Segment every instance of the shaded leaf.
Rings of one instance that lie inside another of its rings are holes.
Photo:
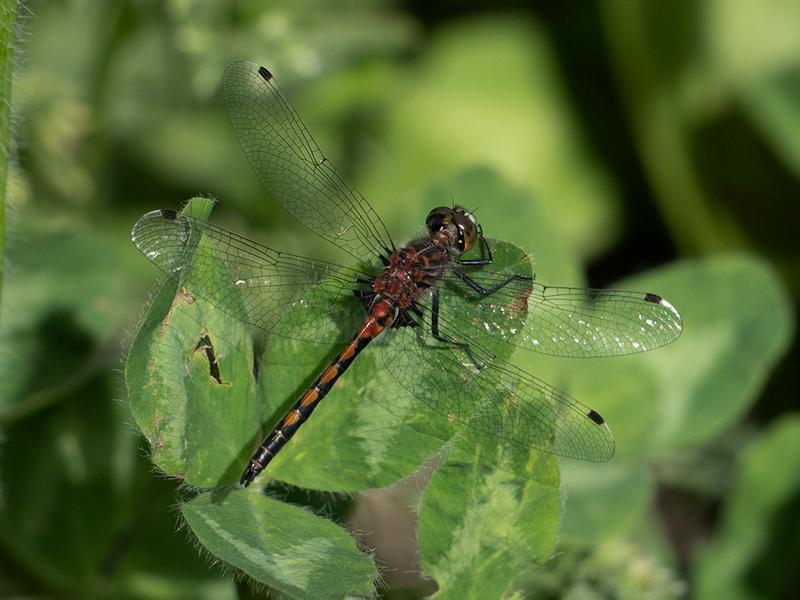
[[[703,549],[694,569],[697,598],[704,599],[720,598],[791,597],[796,590],[796,557],[799,549],[800,531],[797,520],[797,512],[800,505],[800,416],[793,414],[780,419],[746,449],[741,458],[732,488],[724,510],[718,535]]]
[[[373,583],[378,575],[372,560],[358,550],[353,539],[339,526],[304,509],[271,499],[253,490],[240,489],[220,497],[215,494],[203,494],[182,505],[182,513],[200,542],[218,557],[256,580],[273,588],[289,598],[319,598],[370,597],[374,591]]]
[[[449,173],[472,165],[490,165],[515,184],[523,184],[533,191],[558,232],[581,255],[595,254],[614,239],[618,226],[618,206],[613,184],[588,150],[575,121],[555,67],[555,60],[545,31],[530,20],[488,19],[484,17],[442,29],[433,39],[421,65],[399,84],[386,121],[384,151],[372,152],[359,171],[358,181],[369,198],[381,198],[390,190],[394,198],[381,212],[389,223],[401,223],[407,218],[404,198]],[[479,203],[487,213],[493,213],[491,196]],[[515,241],[535,249],[536,239],[526,238]],[[441,198],[436,204],[448,204],[448,196]]]
[[[567,506],[567,531],[581,537],[592,537],[609,530],[608,521],[617,524],[609,528],[619,530],[622,521],[635,522],[639,516],[632,506],[645,507],[644,502],[619,503],[617,486],[621,481],[637,482],[638,492],[631,488],[626,497],[642,498],[647,484],[641,473],[645,463],[678,448],[699,444],[725,430],[742,417],[757,398],[771,369],[787,348],[794,325],[786,293],[773,271],[765,263],[746,255],[730,255],[680,263],[620,282],[617,287],[655,291],[668,299],[682,312],[685,333],[672,345],[644,355],[610,360],[595,360],[561,365],[570,382],[568,389],[576,398],[592,403],[606,418],[617,440],[617,455],[612,464],[591,468],[577,464],[564,471],[570,493]],[[629,476],[614,472],[620,469],[631,469]],[[588,519],[591,514],[597,516],[593,526]],[[605,469],[609,477],[600,476]]]
[[[125,423],[128,415],[124,405],[108,400],[111,392],[107,379],[95,377],[58,404],[5,428],[0,467],[2,478],[3,508],[0,518],[3,543],[30,572],[56,589],[87,592],[101,575],[118,536],[130,519],[137,491],[146,476],[145,471],[136,468],[137,442]]]
[[[120,243],[110,236],[69,222],[38,218],[34,220],[22,219],[10,229],[15,242],[9,249],[5,292],[2,300],[2,327],[0,333],[0,417],[11,419],[27,414],[66,396],[109,363],[116,364],[116,337],[135,309],[134,295],[130,291],[135,285],[127,276],[123,267],[128,264]],[[112,349],[97,347],[114,339]]]

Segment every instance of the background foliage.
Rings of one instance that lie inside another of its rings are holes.
[[[795,326],[800,280],[796,226],[800,212],[800,13],[796,2],[687,2],[487,3],[356,0],[271,2],[122,1],[102,3],[28,1],[13,20],[14,3],[0,2],[0,168],[6,213],[0,340],[0,595],[233,598],[265,593],[231,576],[236,570],[288,597],[369,595],[376,585],[386,597],[496,597],[518,593],[531,597],[673,597],[689,591],[698,598],[790,597],[796,588],[800,441]],[[680,308],[686,328],[679,342],[639,357],[576,362],[517,353],[512,360],[601,411],[615,431],[617,456],[599,467],[531,455],[512,459],[465,433],[457,436],[440,462],[413,471],[455,431],[400,394],[388,398],[368,353],[280,458],[266,496],[256,490],[200,492],[236,474],[258,430],[308,380],[333,349],[257,337],[198,303],[175,315],[166,345],[155,347],[147,334],[169,309],[176,283],[168,281],[142,306],[159,275],[128,241],[137,216],[157,207],[176,208],[200,192],[220,198],[212,220],[280,249],[332,259],[337,255],[278,209],[251,174],[227,122],[220,89],[222,69],[237,58],[261,62],[274,71],[325,151],[371,201],[399,240],[418,234],[426,211],[453,199],[475,209],[487,233],[529,251],[538,281],[658,291]],[[182,363],[183,333],[196,322],[221,330],[222,370],[234,385],[216,390],[200,355]],[[147,362],[158,356],[166,390],[145,394]],[[360,420],[354,442],[331,448],[342,428],[335,418]],[[261,358],[261,380],[252,379],[253,357]]]

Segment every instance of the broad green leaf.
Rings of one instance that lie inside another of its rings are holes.
[[[770,371],[786,350],[795,326],[787,294],[779,278],[769,265],[754,257],[742,254],[717,256],[679,263],[619,282],[614,287],[656,292],[670,301],[681,313],[684,323],[683,335],[670,346],[643,355],[614,360],[600,360],[583,363],[570,370],[575,376],[574,390],[584,398],[595,397],[617,432],[619,456],[625,457],[656,453],[662,449],[695,444],[721,432],[742,416],[760,392]],[[626,383],[624,388],[601,386],[603,379]]]
[[[696,597],[702,600],[719,598],[738,599],[769,597],[773,598],[790,597],[797,591],[792,581],[796,574],[796,558],[799,548],[800,531],[797,522],[798,500],[800,496],[800,417],[796,413],[780,418],[747,448],[741,457],[732,487],[722,515],[719,532],[701,552],[694,569],[694,576]]]
[[[153,462],[166,473],[183,478],[192,486],[206,487],[235,482],[248,457],[259,423],[255,379],[252,369],[254,359],[251,334],[241,322],[194,296],[183,284],[191,285],[193,273],[189,271],[179,282],[175,276],[168,278],[155,297],[131,347],[125,367],[125,379],[134,418],[150,444]]]
[[[533,191],[561,237],[582,256],[595,254],[614,240],[619,227],[618,202],[612,182],[589,150],[578,128],[556,68],[556,58],[545,30],[529,19],[480,19],[456,23],[436,33],[420,63],[398,84],[385,122],[383,143],[359,166],[357,181],[369,198],[388,199],[379,207],[392,225],[414,217],[407,214],[406,199],[445,175],[472,165],[490,165],[510,181]],[[487,197],[479,204],[487,214],[494,214],[492,197]],[[526,238],[515,241],[535,249],[536,239]],[[446,195],[437,204],[449,203]]]
[[[513,450],[498,441],[492,443],[484,436],[476,436],[466,430],[446,454],[446,460],[435,472],[422,497],[419,521],[420,558],[424,572],[436,580],[439,590],[435,598],[500,598],[519,591],[518,578],[539,568],[553,553],[558,536],[560,503],[558,462],[554,457],[540,453]]]
[[[380,355],[380,341],[376,341],[359,356],[300,430],[268,467],[266,475],[308,488],[338,491],[353,491],[388,485],[407,475],[438,449],[455,432],[444,417],[427,409],[423,403],[410,395],[386,371]],[[270,338],[261,371],[261,387],[267,402],[265,413],[272,415],[265,423],[265,431],[271,428],[335,354],[332,349],[321,345]]]
[[[556,220],[551,217],[544,202],[525,187],[514,185],[494,171],[485,167],[475,167],[457,173],[444,179],[437,180],[418,202],[407,205],[407,219],[411,219],[410,230],[414,231],[415,219],[418,228],[431,208],[454,202],[476,212],[475,217],[487,236],[520,246],[530,257],[534,274],[538,281],[562,285],[580,285],[583,279],[577,256],[558,229]]]
[[[239,489],[227,494],[203,494],[182,505],[182,513],[200,543],[216,556],[259,582],[267,585],[289,598],[318,598],[371,597],[374,593],[374,583],[378,573],[370,558],[359,551],[354,540],[339,526],[304,509],[271,499],[256,491]]]
[[[672,345],[640,356],[586,361],[562,365],[570,385],[565,386],[575,397],[595,407],[606,418],[616,437],[617,454],[610,465],[598,466],[574,465],[564,471],[566,486],[570,491],[566,513],[566,531],[581,537],[593,537],[602,531],[621,530],[623,521],[634,523],[645,503],[641,501],[649,485],[642,471],[648,462],[680,448],[700,444],[728,428],[745,414],[760,392],[771,369],[786,350],[794,325],[786,293],[774,272],[765,263],[746,255],[730,255],[683,262],[620,282],[613,287],[655,292],[668,299],[681,312],[684,322],[684,334]],[[626,503],[619,503],[618,484],[626,480]]]
[[[447,441],[457,429],[445,416],[432,410],[422,401],[412,396],[388,373],[381,356],[382,346],[391,340],[379,338],[364,350],[323,401],[314,414],[268,468],[269,475],[305,487],[330,490],[350,491],[387,485],[407,475]],[[267,402],[266,414],[271,414],[267,428],[272,426],[343,346],[333,348],[315,344],[294,342],[272,337],[268,342],[261,369],[261,387]],[[495,261],[490,268],[497,271],[515,268],[523,252],[516,247],[502,242],[493,242]],[[420,377],[425,365],[419,365]]]

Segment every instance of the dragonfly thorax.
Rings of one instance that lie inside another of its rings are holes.
[[[424,290],[436,284],[441,277],[443,271],[450,262],[449,255],[445,249],[428,238],[424,238],[410,243],[405,247],[390,254],[385,267],[380,275],[373,279],[371,286],[374,293],[379,297],[388,298],[400,308],[405,308],[411,305],[422,294]]]

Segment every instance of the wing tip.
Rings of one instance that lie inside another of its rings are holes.
[[[682,332],[683,326],[683,321],[681,316],[677,309],[668,301],[661,296],[653,293],[645,293],[643,297],[644,301],[660,305],[661,306],[671,313],[677,326],[678,336]]]
[[[272,74],[267,68],[263,66],[259,66],[258,71],[259,75],[266,81],[268,82],[273,79],[273,75]]]
[[[586,414],[587,417],[597,425],[605,425],[605,420],[599,413],[592,409],[590,409]]]
[[[662,304],[664,301],[663,297],[653,293],[645,293],[644,298],[645,301],[657,304]]]

